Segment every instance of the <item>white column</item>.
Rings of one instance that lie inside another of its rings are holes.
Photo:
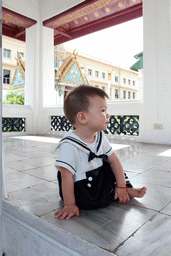
[[[137,79],[138,83],[138,87],[137,85],[138,91],[136,96],[136,100],[141,100],[142,102],[143,98],[143,69],[139,69],[141,70],[138,70],[138,81]]]
[[[42,107],[42,90],[40,86],[40,55],[40,26],[39,21],[37,24],[26,30],[26,55],[25,76],[25,103],[26,105],[30,105],[32,108],[32,128],[30,132],[30,133],[35,134],[37,134],[39,130],[39,123],[40,111]]]
[[[42,72],[43,96],[43,103],[44,107],[47,106],[51,106],[55,104],[56,102],[56,93],[54,85],[54,30],[44,27],[42,29],[43,41],[42,48],[43,68]]]
[[[25,103],[32,106],[32,131],[29,133],[36,134],[41,134],[47,131],[47,122],[51,122],[49,120],[45,120],[43,114],[43,110],[45,106],[50,105],[55,105],[54,78],[54,43],[53,30],[48,28],[43,27],[41,22],[39,22],[34,26],[26,30],[26,57],[25,90]]]
[[[140,131],[142,137],[142,141],[152,143],[158,143],[171,144],[171,116],[170,112],[171,106],[171,37],[171,24],[170,1],[168,0],[162,1],[164,0],[144,0],[143,3],[144,34],[144,71],[143,69],[144,77],[144,81],[143,83],[144,87],[143,104],[144,106],[143,111],[143,115],[140,121],[141,130]]]

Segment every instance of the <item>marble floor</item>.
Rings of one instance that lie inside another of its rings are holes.
[[[130,255],[135,256],[141,255],[145,256],[158,255],[166,256],[171,255],[171,155],[171,147],[167,145],[162,145],[146,144],[134,142],[122,141],[117,141],[117,137],[108,136],[110,141],[134,187],[140,187],[145,185],[148,189],[146,196],[141,199],[132,199],[128,204],[121,204],[117,202],[113,202],[107,208],[88,211],[80,211],[80,217],[74,217],[69,220],[60,220],[54,218],[54,211],[62,207],[58,192],[58,185],[56,179],[56,169],[54,165],[57,154],[54,150],[60,138],[45,137],[37,136],[22,136],[18,137],[4,137],[4,157],[8,195],[7,201],[20,208],[42,219],[76,235],[87,241],[96,245],[115,255],[122,256]]]

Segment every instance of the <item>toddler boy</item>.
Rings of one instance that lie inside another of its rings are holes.
[[[95,87],[82,85],[76,88],[68,94],[64,102],[64,108],[65,116],[76,129],[73,131],[69,131],[60,142],[58,146],[59,150],[59,154],[55,164],[58,169],[58,179],[61,198],[64,200],[64,205],[63,209],[55,212],[55,218],[64,219],[64,218],[69,219],[74,215],[79,216],[79,209],[92,209],[109,206],[111,199],[118,199],[121,204],[130,201],[130,197],[143,197],[146,192],[146,187],[139,189],[133,188],[126,175],[118,158],[114,152],[109,142],[103,132],[107,128],[109,117],[106,100],[109,96],[102,90]]]

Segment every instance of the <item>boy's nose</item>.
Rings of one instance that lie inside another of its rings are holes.
[[[111,116],[107,113],[106,115],[108,119],[110,117]]]

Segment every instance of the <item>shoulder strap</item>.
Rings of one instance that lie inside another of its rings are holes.
[[[65,141],[71,142],[70,143],[75,145],[76,147],[80,149],[83,148],[84,150],[82,151],[88,151],[88,154],[91,150],[86,146],[87,145],[77,139],[70,136],[66,136],[68,137],[65,137],[59,142],[60,144]]]
[[[88,155],[91,151],[84,143],[77,139],[72,137],[73,136],[67,136],[62,139],[61,140],[58,144],[55,150],[56,151],[62,143],[66,142],[65,141],[70,143],[75,146],[79,149],[87,153]]]
[[[73,144],[80,149],[80,147],[89,152],[91,151],[84,142],[81,141],[76,138],[75,138],[71,136],[67,136],[63,138],[62,138],[59,143],[56,149],[65,141],[67,141]],[[102,133],[100,130],[98,141],[97,148],[97,152],[98,152],[102,142]]]

